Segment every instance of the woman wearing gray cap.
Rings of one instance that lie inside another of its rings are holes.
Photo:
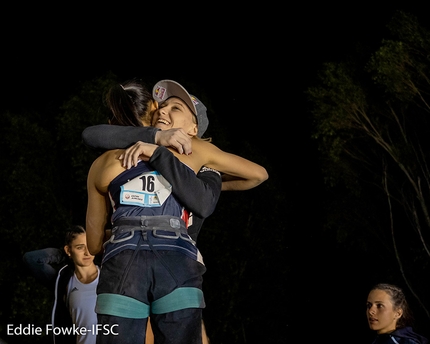
[[[222,190],[247,190],[257,186],[268,178],[267,171],[260,165],[236,155],[221,150],[207,140],[201,140],[208,126],[209,122],[204,104],[195,96],[190,94],[178,83],[172,80],[160,80],[153,88],[152,95],[156,101],[155,105],[156,109],[145,116],[144,126],[98,125],[86,128],[82,134],[83,142],[93,148],[105,150],[109,149],[126,148],[135,143],[135,145],[127,149],[122,158],[125,166],[129,168],[136,165],[140,154],[147,142],[163,145],[169,145],[175,149],[174,154],[195,171],[199,171],[202,165],[224,173]],[[193,114],[191,128],[184,128],[182,124],[175,119],[176,109],[173,103],[173,99],[177,99],[176,106],[180,103]],[[191,150],[184,149],[190,141],[192,146],[192,155],[187,155]],[[169,135],[176,135],[172,140],[165,139]],[[120,105],[114,107],[119,110]],[[159,139],[163,134],[163,140]]]

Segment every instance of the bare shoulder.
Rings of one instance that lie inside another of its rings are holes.
[[[118,160],[119,157],[124,150],[122,149],[116,149],[114,150],[109,150],[100,155],[96,160],[99,159],[102,161],[107,161],[114,160],[114,159]]]
[[[107,151],[98,157],[93,163],[90,169],[89,177],[95,185],[97,189],[105,191],[110,181],[125,170],[119,158],[123,150],[117,150],[111,150]]]
[[[114,150],[110,150],[105,152],[95,159],[92,165],[92,166],[100,168],[107,168],[107,167],[116,165],[116,164],[120,165],[121,163],[119,159],[119,157],[124,150],[118,149]]]
[[[193,152],[196,151],[200,153],[201,152],[206,152],[220,151],[220,150],[217,146],[212,143],[208,141],[195,138],[192,142],[192,146]]]

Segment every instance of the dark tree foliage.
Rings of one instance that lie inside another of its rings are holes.
[[[61,182],[56,163],[52,162],[58,159],[58,153],[55,149],[48,152],[49,147],[55,147],[55,140],[49,128],[43,126],[44,119],[37,114],[31,113],[15,114],[7,112],[2,115],[3,125],[1,129],[2,147],[8,147],[3,150],[0,169],[2,184],[1,200],[2,208],[1,217],[3,225],[2,230],[3,245],[0,254],[2,261],[0,272],[1,301],[0,331],[4,333],[6,324],[32,323],[44,326],[49,319],[49,310],[51,304],[46,291],[36,284],[33,279],[27,277],[21,265],[23,253],[29,250],[59,244],[59,231],[69,221],[67,213],[62,205],[62,192],[55,187]],[[40,295],[40,299],[33,296]],[[20,338],[24,344],[25,339]]]
[[[331,200],[327,207],[326,232],[335,235],[339,244],[370,255],[378,262],[369,269],[369,273],[374,275],[375,282],[382,278],[404,286],[416,303],[416,309],[427,317],[421,324],[423,329],[428,328],[430,301],[427,290],[430,286],[424,276],[429,273],[430,243],[430,225],[429,208],[430,200],[429,147],[430,81],[428,77],[430,70],[430,34],[413,16],[398,11],[388,26],[390,38],[382,41],[376,50],[351,56],[343,61],[327,63],[321,71],[316,85],[308,89],[314,123],[314,138],[318,143],[326,184],[330,188]]]
[[[84,146],[81,139],[81,133],[84,128],[90,125],[107,122],[106,110],[103,103],[104,93],[114,80],[114,75],[108,74],[100,78],[83,83],[78,93],[66,101],[63,107],[55,113],[47,112],[40,114],[29,111],[18,113],[7,111],[1,115],[3,125],[0,130],[1,143],[4,148],[1,158],[1,166],[0,175],[3,187],[0,196],[2,207],[1,217],[3,225],[2,232],[3,248],[0,252],[2,262],[0,270],[0,285],[2,292],[0,298],[1,309],[0,318],[0,336],[4,338],[7,324],[31,324],[44,328],[50,320],[53,296],[29,276],[22,263],[22,257],[25,252],[46,247],[63,247],[63,232],[70,224],[85,224],[86,196],[86,175],[91,164],[97,154]],[[7,338],[10,343],[28,343],[47,342],[44,336],[19,336]]]

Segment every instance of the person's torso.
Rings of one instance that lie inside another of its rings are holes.
[[[120,217],[129,216],[146,216],[169,215],[183,218],[184,214],[184,209],[182,205],[172,193],[172,187],[168,181],[158,172],[152,169],[149,164],[140,161],[137,166],[125,171],[112,180],[108,188],[112,207],[113,208],[112,223]]]
[[[104,244],[104,252],[102,264],[115,255],[127,249],[151,250],[151,246],[145,238],[144,243],[139,243],[141,235],[138,232],[134,233],[117,234],[115,230],[116,228],[116,223],[120,218],[141,216],[157,216],[168,215],[180,219],[188,227],[190,220],[190,214],[172,193],[172,185],[158,172],[151,168],[150,164],[140,161],[137,166],[125,171],[114,178],[109,185],[108,189],[113,211],[111,219],[113,226],[112,235],[109,241]],[[155,237],[152,233],[148,236],[156,240],[155,244],[158,250],[173,250],[181,252],[193,259],[203,262],[200,254],[191,238],[185,240],[182,238],[174,239]]]
[[[79,281],[75,274],[70,278],[67,289],[67,303],[72,320],[76,327],[88,329],[84,335],[85,330],[81,330],[83,334],[77,336],[77,343],[86,343],[84,344],[95,343],[96,336],[95,327],[97,323],[97,315],[95,311],[96,297],[96,290],[99,278],[99,269],[97,266],[98,272],[97,278],[93,281],[86,284]]]

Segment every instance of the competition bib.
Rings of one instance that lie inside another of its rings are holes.
[[[172,186],[158,171],[151,171],[144,173],[121,186],[120,203],[126,205],[131,205],[145,207],[160,207],[170,195],[172,191]]]

